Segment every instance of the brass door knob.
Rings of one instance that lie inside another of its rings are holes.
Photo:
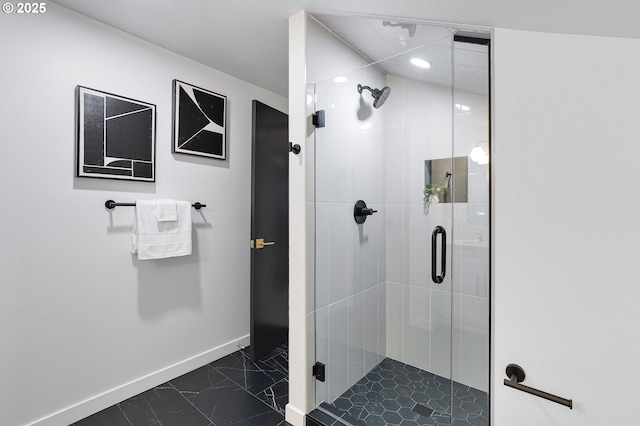
[[[276,243],[274,242],[265,242],[263,238],[259,238],[255,240],[254,248],[257,249],[261,249],[265,247],[266,246],[274,245]]]

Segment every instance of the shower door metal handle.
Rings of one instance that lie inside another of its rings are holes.
[[[436,226],[432,233],[432,252],[431,273],[433,282],[439,284],[443,282],[446,274],[446,233],[445,229],[441,226]],[[437,255],[437,238],[438,234],[442,234],[441,241],[441,272],[438,276],[436,273]]]

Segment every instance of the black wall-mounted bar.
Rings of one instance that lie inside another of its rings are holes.
[[[514,364],[509,364],[506,369],[506,373],[509,379],[504,379],[504,385],[551,401],[565,406],[572,409],[572,400],[564,398],[518,383],[524,381],[525,373],[521,366]]]
[[[136,203],[118,203],[113,200],[107,200],[105,203],[105,207],[108,209],[114,209],[115,207],[122,206],[136,206]],[[192,204],[192,207],[196,209],[196,210],[200,210],[202,208],[206,207],[206,204],[201,204],[200,202],[196,202]]]

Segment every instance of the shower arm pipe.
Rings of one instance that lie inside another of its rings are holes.
[[[539,390],[519,383],[520,382],[524,381],[525,375],[524,370],[519,366],[515,364],[509,364],[506,369],[506,372],[509,379],[504,379],[504,385],[548,400],[554,402],[572,409],[573,401],[570,399],[563,398],[556,395]]]

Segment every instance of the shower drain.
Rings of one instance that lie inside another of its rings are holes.
[[[434,410],[426,406],[419,403],[417,403],[413,408],[412,410],[413,412],[425,417],[430,417],[434,411]]]

